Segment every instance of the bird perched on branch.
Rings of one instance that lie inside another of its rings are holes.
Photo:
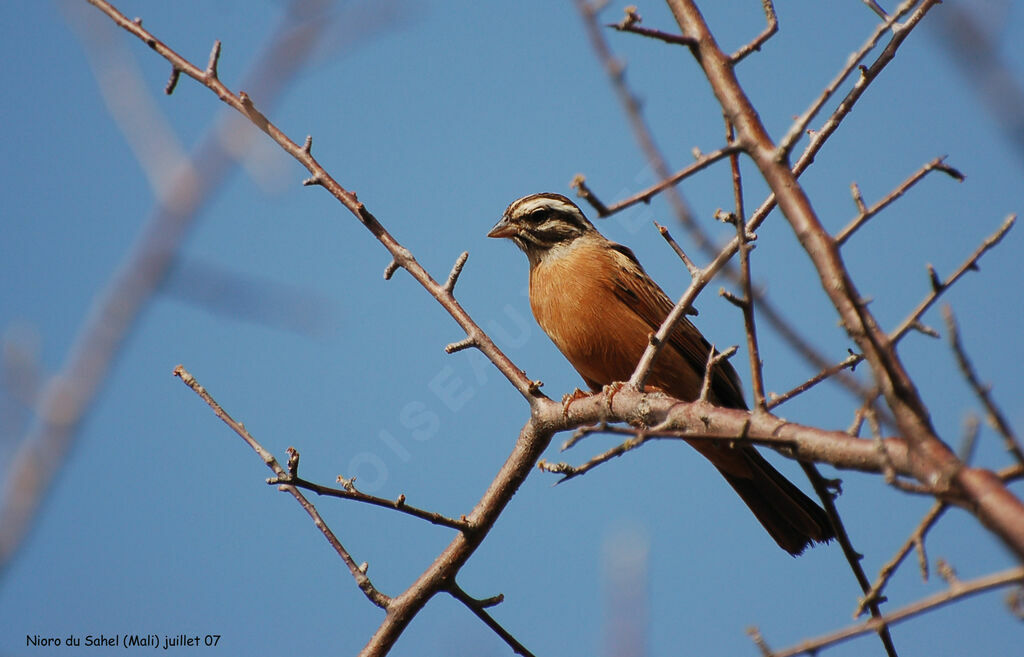
[[[615,382],[629,380],[651,338],[673,308],[673,302],[646,273],[630,249],[605,239],[571,200],[559,194],[542,193],[524,197],[509,205],[500,221],[488,232],[489,237],[511,239],[526,255],[530,264],[529,299],[537,322],[583,378],[591,391]],[[826,512],[776,470],[750,445],[729,446],[721,442],[695,441],[690,443],[720,471],[780,547],[795,556],[814,542],[826,542],[835,536]],[[686,402],[699,398],[711,346],[685,316],[678,322],[649,371],[647,385]],[[712,371],[708,399],[712,404],[747,410],[738,376],[728,361],[720,361]]]

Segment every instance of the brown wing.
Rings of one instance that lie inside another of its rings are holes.
[[[777,471],[751,445],[731,447],[720,444],[696,441],[689,443],[713,463],[779,545],[794,557],[814,542],[826,542],[835,536],[826,512]],[[657,330],[674,305],[664,292],[649,280],[630,249],[613,244],[622,265],[615,283],[617,296],[646,321],[653,331]],[[686,364],[702,375],[711,347],[692,323],[683,317],[669,338],[669,346],[682,356]],[[721,361],[713,374],[712,392],[718,403],[733,408],[746,409],[738,376],[728,361]]]
[[[664,292],[647,275],[631,250],[623,245],[610,243],[622,265],[615,280],[615,294],[640,316],[651,328],[652,332],[656,332],[675,305]],[[679,353],[694,370],[702,374],[705,369],[711,346],[692,323],[684,316],[677,323],[669,339],[669,345]],[[728,361],[720,361],[712,376],[711,392],[722,406],[747,410],[738,374]]]

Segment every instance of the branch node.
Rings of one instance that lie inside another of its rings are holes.
[[[724,288],[719,288],[719,295],[723,297],[735,306],[741,309],[746,308],[749,302],[748,300],[737,296]]]
[[[706,364],[699,400],[708,403],[714,367],[721,361],[729,358],[737,352],[738,347],[735,345],[722,352],[716,352],[714,345],[711,345]]]
[[[336,478],[337,483],[339,483],[342,487],[342,488],[351,493],[357,493],[358,491],[355,486],[356,477],[354,476],[351,478],[346,478],[342,475],[338,474]]]

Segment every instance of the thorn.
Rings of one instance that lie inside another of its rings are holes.
[[[218,79],[218,63],[222,45],[220,40],[215,40],[209,58],[205,74],[208,79]]]
[[[478,343],[476,339],[471,337],[465,337],[463,340],[446,345],[444,349],[447,354],[452,354],[466,349],[472,347],[478,347]]]
[[[944,285],[938,276],[933,266],[930,263],[926,265],[930,280],[933,291],[937,293],[941,291],[944,287]]]
[[[172,67],[172,71],[169,79],[164,91],[166,95],[171,95],[175,89],[177,85],[180,78],[181,70],[176,67]]]

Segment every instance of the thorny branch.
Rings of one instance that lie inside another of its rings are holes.
[[[1024,582],[1024,567],[1016,567],[967,581],[952,582],[948,589],[905,606],[881,617],[869,620],[815,639],[807,640],[783,651],[770,651],[771,657],[792,657],[803,654],[814,654],[822,648],[868,633],[875,632],[881,627],[893,625],[920,614],[936,609],[964,598],[997,588],[1005,587]]]
[[[726,116],[736,129],[737,139],[772,190],[782,212],[818,272],[822,287],[833,304],[847,332],[861,350],[892,413],[900,433],[915,455],[917,465],[914,477],[923,483],[937,482],[954,489],[968,500],[983,523],[994,531],[1019,558],[1024,559],[1024,506],[990,471],[965,466],[937,437],[926,409],[887,335],[878,326],[872,314],[865,306],[843,262],[837,245],[821,224],[809,199],[790,168],[779,156],[783,153],[772,141],[737,79],[728,55],[722,52],[692,0],[669,0],[669,4],[683,34],[697,39],[697,58]],[[893,39],[882,55],[892,58],[897,47],[934,2],[925,0],[907,22],[894,29]],[[881,60],[864,74],[866,79],[877,75],[886,60]]]
[[[151,181],[157,201],[131,250],[125,253],[109,283],[92,298],[86,320],[79,328],[58,373],[50,377],[45,393],[35,409],[36,419],[19,442],[17,451],[5,468],[0,524],[0,570],[7,566],[24,539],[40,500],[70,451],[83,420],[104,386],[112,362],[163,278],[174,264],[179,248],[196,219],[199,208],[207,201],[234,163],[224,144],[230,141],[237,144],[238,121],[219,121],[201,140],[190,159],[178,153],[169,131],[157,120],[144,121],[145,138],[165,144],[166,153],[155,153],[143,147],[141,135],[124,126],[138,122],[119,115],[116,106],[111,109]],[[317,12],[301,11],[302,1],[288,4],[287,18],[266,43],[246,79],[272,103],[293,74],[303,66],[329,24]],[[106,95],[116,91],[100,75]],[[116,92],[125,93],[122,79]],[[296,32],[303,32],[303,40],[294,39]],[[136,103],[146,104],[140,93]]]
[[[183,366],[179,365],[172,372],[208,404],[215,414],[252,448],[275,474],[279,489],[291,494],[310,516],[316,526],[349,569],[358,586],[370,601],[382,608],[387,608],[391,603],[391,599],[376,589],[366,574],[365,566],[359,566],[324,521],[315,508],[295,486],[287,482],[290,475],[278,462],[275,457],[260,444],[245,428],[241,423],[236,421],[217,403],[206,389],[183,367]]]
[[[963,174],[945,163],[945,157],[940,157],[932,160],[917,171],[882,199],[870,207],[865,206],[859,188],[856,184],[851,186],[854,199],[860,212],[848,225],[835,236],[836,245],[842,246],[849,237],[864,224],[899,198],[914,185],[933,170],[938,170],[961,182],[965,179]]]
[[[989,387],[979,380],[961,342],[958,328],[952,311],[947,305],[943,310],[943,315],[946,323],[950,341],[960,368],[965,378],[984,407],[988,418],[992,425],[1002,437],[1007,450],[1014,458],[1018,464],[1024,465],[1024,452],[1007,419],[992,398]]]
[[[631,384],[644,383],[646,374],[664,343],[663,339],[672,329],[683,313],[688,312],[696,295],[723,268],[734,280],[741,278],[729,266],[729,261],[739,248],[739,242],[735,239],[721,250],[711,246],[712,242],[693,220],[681,197],[673,186],[663,183],[622,202],[606,208],[585,185],[576,184],[582,195],[588,199],[601,215],[612,213],[640,199],[647,201],[652,190],[668,189],[670,202],[697,246],[715,258],[699,281],[695,276],[689,288],[666,319],[655,340],[645,353],[631,379]],[[613,55],[598,30],[597,9],[594,4],[585,0],[576,0],[595,51],[608,72],[629,118],[635,135],[655,172],[664,180],[670,177],[651,133],[641,115],[639,105],[625,82],[624,67]],[[872,67],[876,74],[851,92],[829,120],[829,128],[812,141],[793,170],[796,176],[803,172],[870,83],[892,58],[906,34],[924,14],[920,9],[900,39],[894,38]],[[755,296],[765,317],[786,341],[818,368],[828,368],[828,362],[755,290]],[[808,112],[807,121],[812,118],[854,67],[878,42],[887,29],[881,26],[869,41],[848,63],[847,68],[819,100],[818,108]],[[750,216],[747,229],[754,233],[775,206],[774,193]],[[869,393],[839,370],[836,379],[863,399]],[[640,21],[635,9],[627,8],[624,25],[634,25]],[[912,9],[914,3],[907,2],[893,15],[893,22]],[[685,169],[672,177],[678,180],[684,178]]]

